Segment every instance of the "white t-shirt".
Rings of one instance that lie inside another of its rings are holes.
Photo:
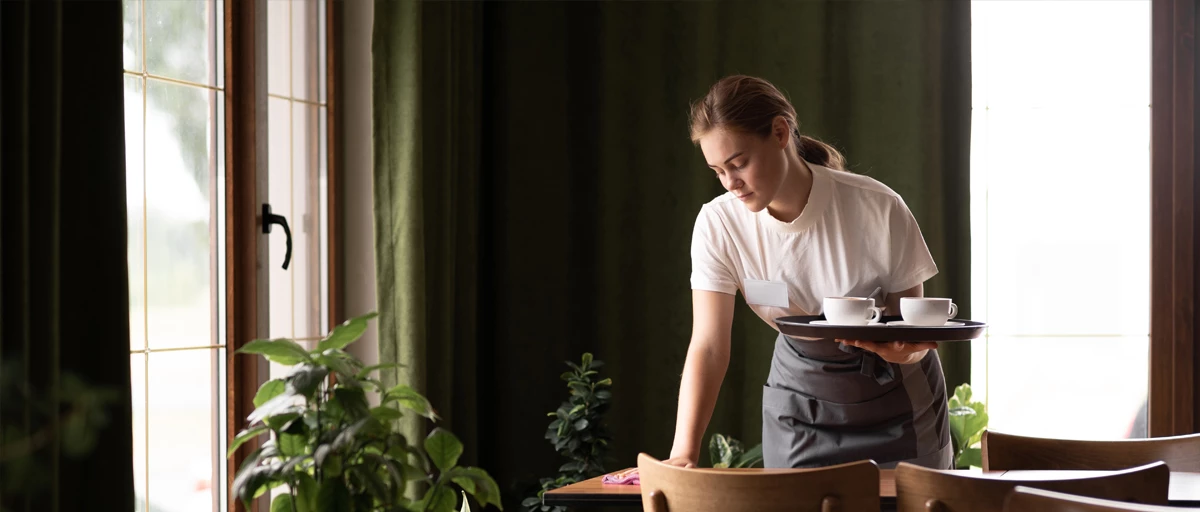
[[[782,281],[786,286],[790,307],[784,308],[751,304],[751,309],[772,327],[778,329],[773,320],[781,316],[821,314],[824,296],[867,296],[878,286],[886,293],[906,290],[926,281],[938,272],[915,219],[901,197],[885,185],[870,177],[830,169],[810,163],[813,175],[813,183],[808,202],[801,215],[788,224],[771,216],[765,208],[757,213],[750,212],[732,193],[723,194],[702,207],[693,232],[691,250],[692,265],[691,288],[733,294],[740,290],[746,295],[745,280]]]

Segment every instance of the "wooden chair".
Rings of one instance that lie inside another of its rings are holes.
[[[880,481],[878,465],[868,460],[815,469],[713,469],[683,468],[665,464],[642,452],[637,458],[643,508],[650,512],[763,512],[776,511],[851,512],[880,510]]]
[[[906,463],[898,463],[895,473],[898,512],[1003,512],[1003,503],[1009,492],[1017,486],[1024,486],[1114,500],[1166,505],[1168,501],[1170,472],[1165,463],[1158,462],[1144,466],[1100,475],[1054,480],[1001,479],[996,475],[978,474],[973,475],[934,470]]]
[[[1139,504],[1085,497],[1033,488],[1018,486],[1005,499],[1004,512],[1194,512],[1199,512],[1200,508],[1189,508]]]
[[[1029,437],[985,431],[982,437],[983,470],[1032,470],[1049,469],[1072,470],[1115,470],[1144,465],[1157,461],[1164,461],[1172,471],[1200,472],[1200,434],[1143,439],[1100,441],[1052,439]]]

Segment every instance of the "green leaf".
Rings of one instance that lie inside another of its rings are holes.
[[[287,457],[293,457],[305,454],[307,446],[307,436],[303,435],[289,434],[283,434],[278,437],[279,449],[282,454]]]
[[[328,375],[329,369],[325,367],[310,364],[306,364],[295,369],[293,373],[287,378],[295,392],[307,398],[313,397],[315,392]]]
[[[595,392],[594,396],[601,401],[606,401],[610,399],[612,395],[610,391],[606,390],[600,390]]]
[[[956,462],[956,468],[963,469],[968,469],[971,467],[982,467],[982,457],[980,448],[966,448],[959,455]]]
[[[342,349],[359,339],[359,338],[367,328],[368,321],[378,316],[377,313],[372,312],[355,318],[350,319],[335,328],[326,338],[319,342],[317,350],[321,352],[331,348]]]
[[[458,459],[463,452],[463,444],[450,432],[439,427],[433,430],[425,440],[424,445],[427,454],[439,470],[445,471],[457,465]]]
[[[607,386],[611,386],[612,382],[611,378],[606,378],[596,382],[595,385],[597,387]]]
[[[361,380],[366,377],[372,372],[376,370],[387,369],[396,369],[405,367],[405,365],[398,363],[382,363],[367,367],[359,371],[355,376],[357,378]]]
[[[250,502],[264,490],[271,479],[270,473],[273,469],[269,466],[255,466],[245,468],[237,473],[230,491],[245,503],[248,508]]]
[[[420,415],[435,421],[439,418],[429,402],[426,398],[414,389],[407,385],[401,384],[390,389],[386,392],[383,400],[385,403],[391,400],[396,400],[403,406],[415,412]]]
[[[266,382],[260,387],[253,400],[255,407],[258,407],[269,400],[285,392],[286,385],[283,379],[274,379]]]
[[[761,443],[751,449],[745,452],[731,463],[730,467],[735,468],[741,468],[760,467],[763,462],[763,450]]]
[[[280,494],[272,501],[270,511],[273,512],[294,512],[294,505],[291,494]]]
[[[575,422],[573,426],[576,431],[581,431],[587,428],[589,424],[588,420],[586,418],[582,418]]]
[[[248,424],[252,425],[269,416],[274,416],[280,414],[294,412],[303,412],[302,408],[295,404],[295,395],[284,394],[274,397],[255,409],[247,418]]]
[[[239,446],[269,430],[268,426],[261,425],[241,432],[235,437],[227,451],[227,458],[232,456]]]
[[[269,361],[288,366],[311,360],[309,353],[294,341],[287,339],[274,339],[272,340],[255,340],[238,349],[236,353],[257,354],[264,355]]]
[[[465,472],[475,481],[476,487],[476,492],[472,493],[481,504],[485,507],[489,504],[495,505],[498,509],[503,510],[500,491],[498,485],[494,480],[485,470],[475,467],[466,467]]]
[[[456,501],[455,493],[447,487],[442,485],[435,485],[428,490],[424,499],[425,505],[424,509],[433,512],[454,512]]]
[[[294,427],[298,424],[292,421],[302,416],[297,412],[290,412],[265,418],[263,422],[273,430],[280,432],[287,431],[290,433],[299,433],[297,430],[303,431]]]
[[[349,491],[341,478],[327,478],[321,484],[317,496],[316,505],[316,509],[323,512],[353,512],[351,505],[351,497]]]
[[[370,414],[378,420],[382,422],[391,421],[402,417],[402,413],[398,410],[394,408],[386,406],[378,406],[370,410]]]
[[[370,413],[369,405],[364,391],[360,388],[346,388],[338,386],[333,392],[333,400],[337,400],[340,405],[347,415],[347,419],[354,421],[361,419],[369,415]]]
[[[320,355],[315,358],[316,363],[325,365],[339,374],[339,384],[346,385],[357,386],[356,371],[349,363],[335,354],[327,352]]]
[[[590,367],[593,359],[593,355],[589,352],[585,352],[582,356],[582,363],[581,368],[585,370]]]
[[[319,512],[317,500],[319,485],[311,475],[302,472],[297,474],[296,493],[297,512]]]

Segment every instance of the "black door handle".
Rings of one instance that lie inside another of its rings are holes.
[[[281,215],[273,214],[271,207],[267,202],[262,205],[262,231],[265,235],[271,233],[272,224],[280,224],[284,231],[286,238],[286,249],[285,256],[282,268],[286,270],[290,262],[292,250],[292,236],[286,218]]]

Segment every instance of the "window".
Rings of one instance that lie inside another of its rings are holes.
[[[221,1],[155,2],[125,0],[123,4],[129,242],[131,355],[133,400],[135,485],[140,510],[176,511],[215,510],[223,501],[224,385],[223,272],[224,230],[223,9]]]
[[[973,315],[991,324],[985,339],[972,342],[972,384],[988,404],[991,429],[1047,437],[1104,439],[1146,436],[1145,412],[1148,375],[1150,308],[1150,1],[1072,1],[1042,2],[973,1],[973,54],[972,204]]]
[[[238,346],[227,338],[227,254],[254,259],[254,248],[225,247],[232,227],[258,223],[256,217],[226,218],[226,212],[255,211],[237,207],[248,199],[226,193],[227,176],[265,176],[267,202],[290,223],[293,247],[289,268],[282,269],[287,239],[280,228],[256,240],[268,246],[269,261],[258,261],[267,271],[269,286],[257,288],[266,298],[270,337],[312,338],[328,331],[331,292],[329,282],[329,135],[327,0],[269,0],[264,24],[255,30],[267,31],[267,61],[254,64],[267,72],[267,139],[248,141],[267,153],[267,169],[232,169],[226,150],[226,82],[234,83],[224,56],[231,39],[224,33],[228,8],[223,0],[163,1],[123,0],[130,286],[131,360],[134,424],[134,465],[138,510],[166,512],[228,510],[226,443],[230,435],[225,406],[253,396],[258,386],[227,378],[226,349]],[[253,54],[254,48],[230,48],[232,55]],[[271,367],[276,374],[287,369]]]

